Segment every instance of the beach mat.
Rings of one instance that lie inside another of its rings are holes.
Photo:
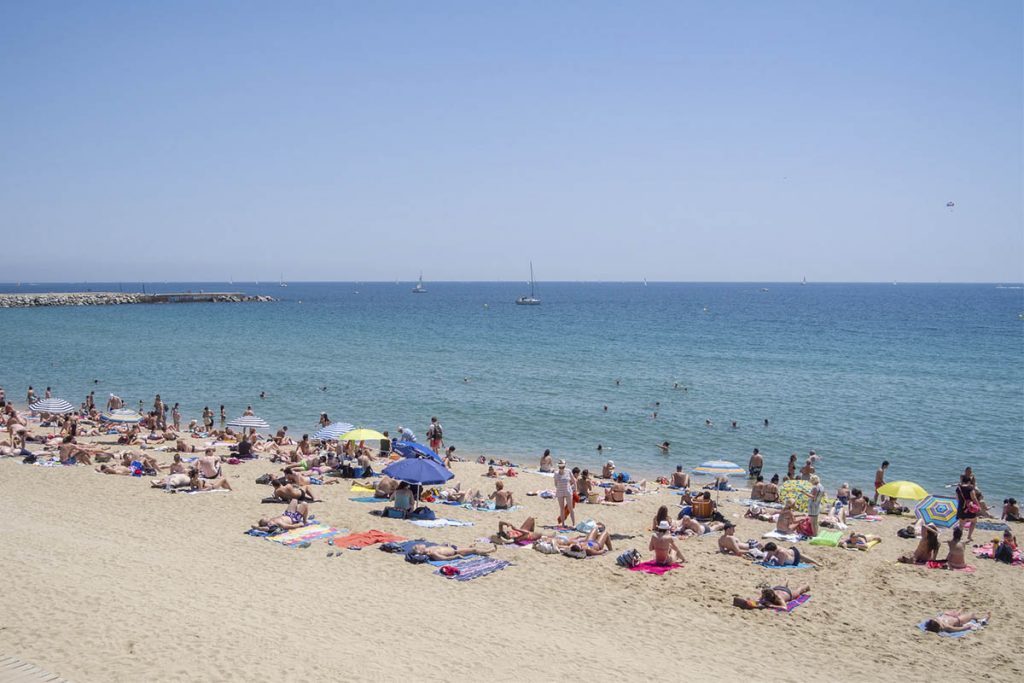
[[[350,492],[357,493],[374,493],[376,489],[369,487],[361,486],[357,484],[353,484],[350,488]]]
[[[289,547],[318,540],[331,538],[346,530],[341,530],[322,524],[314,523],[276,535],[266,537],[266,539]]]
[[[771,564],[763,562],[758,562],[754,564],[771,569],[802,569],[813,568],[814,565],[806,563],[801,563],[794,565],[789,564],[785,565]]]
[[[983,545],[974,547],[973,551],[976,556],[982,558],[993,559],[994,550],[994,546],[991,542]],[[1024,566],[1024,557],[1019,549],[1016,549],[1013,554],[1012,566]],[[1001,564],[1006,564],[1005,562],[1001,562]]]
[[[804,594],[788,602],[785,608],[777,607],[772,608],[773,611],[779,613],[783,612],[788,613],[793,611],[793,610],[809,601],[811,597],[809,594]]]
[[[1002,522],[979,521],[974,525],[976,530],[1003,531],[1010,530],[1009,524]]]
[[[460,526],[473,526],[474,522],[442,518],[438,518],[431,520],[405,520],[417,526],[425,528],[462,527]]]
[[[482,512],[511,512],[519,509],[523,506],[515,505],[509,508],[496,509],[495,505],[495,501],[487,501],[486,506],[478,507],[474,506],[470,503],[464,503],[460,504],[462,508]]]
[[[657,565],[654,560],[648,560],[650,561],[643,562],[633,567],[629,567],[630,572],[631,571],[641,572],[656,575],[662,575],[668,572],[682,567],[682,564],[674,563],[667,565]]]
[[[983,621],[971,620],[970,624],[977,624],[979,628],[970,630],[957,632],[940,632],[936,634],[941,637],[952,638],[962,638],[983,628],[987,625],[987,621]],[[927,619],[917,625],[922,632],[929,633],[926,628]]]
[[[433,573],[451,578],[461,582],[473,580],[499,571],[511,565],[509,561],[488,557],[477,556],[472,559],[464,559],[451,562],[445,562]],[[454,567],[459,572],[449,575],[444,572],[443,567]]]
[[[334,537],[332,540],[333,545],[338,548],[359,549],[380,543],[391,542],[405,542],[406,538],[373,529],[367,531],[341,536]]]
[[[6,683],[38,681],[47,681],[51,683],[67,683],[66,679],[62,678],[57,675],[42,669],[30,663],[10,656],[0,655],[0,681]]]
[[[809,541],[810,545],[837,547],[843,535],[841,531],[825,530],[819,530],[819,534]]]
[[[366,497],[353,497],[348,499],[351,501],[361,503],[385,503],[389,501],[385,498],[379,498],[372,496],[368,496]]]
[[[857,546],[841,546],[845,548],[845,549],[852,550],[868,551],[875,546],[881,543],[881,541],[877,539],[869,541],[866,544]]]
[[[800,534],[793,533],[791,534],[782,533],[777,530],[772,530],[763,534],[761,538],[765,538],[777,540],[793,543],[803,541],[806,537]]]
[[[976,567],[969,565],[962,568],[952,569],[942,562],[932,561],[928,561],[924,566],[929,569],[940,569],[959,572],[963,573],[972,574],[976,571]]]

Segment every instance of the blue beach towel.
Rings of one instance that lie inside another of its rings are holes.
[[[361,503],[370,503],[387,502],[388,499],[382,498],[378,498],[371,496],[366,497],[359,497],[349,498],[350,501]]]
[[[773,569],[800,569],[813,568],[814,565],[806,563],[800,563],[796,565],[785,565],[771,564],[763,562],[755,563],[763,567]]]

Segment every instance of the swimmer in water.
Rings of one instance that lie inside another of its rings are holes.
[[[738,424],[737,421],[733,420],[732,422],[731,420],[731,427],[732,429],[736,429],[738,428]]]
[[[608,411],[608,406],[606,405],[603,406],[603,411],[606,412]]]
[[[620,385],[620,379],[616,379],[615,381],[615,385],[618,386]]]
[[[767,427],[768,425],[769,427],[769,421],[766,417],[763,421],[763,425]]]
[[[602,444],[599,443],[597,446],[596,450],[600,453],[603,451],[603,447]]]
[[[659,448],[663,454],[668,454],[670,449],[670,442],[665,441],[658,445]]]
[[[265,391],[261,391],[259,396],[261,400],[266,398],[266,396]]]
[[[711,420],[710,419],[706,419],[705,421],[705,425],[708,427],[713,427],[713,424]]]

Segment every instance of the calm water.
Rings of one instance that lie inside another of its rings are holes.
[[[766,454],[766,472],[783,471],[789,453],[814,449],[825,458],[818,468],[829,488],[844,480],[869,487],[879,461],[892,460],[889,479],[910,478],[939,493],[970,463],[990,501],[1024,494],[1024,325],[1024,290],[982,285],[838,285],[756,284],[562,283],[539,285],[542,307],[515,307],[512,300],[529,289],[522,283],[427,283],[428,294],[412,295],[411,284],[294,283],[290,286],[225,284],[147,285],[147,291],[230,290],[284,297],[273,304],[200,304],[0,310],[0,337],[4,349],[0,383],[20,402],[28,383],[79,404],[95,385],[98,404],[113,390],[133,405],[142,397],[148,407],[155,393],[182,404],[186,420],[224,402],[233,417],[249,404],[272,425],[287,424],[292,432],[313,431],[318,414],[394,433],[398,424],[409,426],[421,437],[431,414],[440,416],[448,441],[464,452],[503,455],[534,465],[544,447],[580,466],[594,466],[608,457],[633,474],[665,474],[679,462],[689,468],[706,459],[725,458],[745,465],[753,446]],[[22,285],[19,291],[117,290],[118,285]],[[671,441],[671,456],[662,456],[654,444]],[[606,458],[598,458],[597,443],[605,445]]]

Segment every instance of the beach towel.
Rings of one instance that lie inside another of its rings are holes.
[[[877,515],[870,515],[862,514],[860,515],[852,516],[847,519],[854,520],[872,522],[881,522],[884,517]]]
[[[385,498],[378,498],[371,496],[365,497],[359,497],[349,498],[350,501],[361,503],[379,503],[386,502],[389,500]]]
[[[429,528],[453,527],[468,526],[473,526],[474,522],[442,518],[436,518],[438,519],[426,520],[405,520],[420,527]]]
[[[1009,530],[1010,526],[1004,522],[979,521],[974,524],[976,530],[1004,531]]]
[[[192,495],[204,493],[226,493],[230,492],[226,489],[219,489],[215,489],[193,490],[185,491],[188,495]]]
[[[657,565],[653,559],[628,568],[631,571],[637,571],[655,575],[661,575],[678,568],[682,567],[682,564],[674,563],[667,565]]]
[[[777,607],[773,607],[772,610],[777,613],[781,613],[783,612],[788,613],[810,600],[811,596],[808,594],[804,594],[788,602],[785,608]]]
[[[766,562],[757,562],[758,565],[766,568],[775,569],[804,569],[811,568],[814,566],[807,563],[800,563],[796,565],[788,564],[784,565],[774,564]]]
[[[350,492],[363,493],[374,493],[375,489],[371,487],[368,487],[356,484],[353,484],[350,489]]]
[[[813,538],[808,542],[812,545],[819,545],[824,546],[837,547],[842,537],[841,531],[819,530],[818,535]]]
[[[962,568],[952,569],[948,567],[946,563],[934,561],[928,561],[925,566],[930,569],[942,569],[970,574],[974,573],[976,571],[976,567],[969,565]]]
[[[788,534],[776,530],[772,530],[763,534],[761,538],[766,538],[788,542],[798,542],[806,539],[803,535],[794,533]]]
[[[346,530],[341,530],[318,523],[313,523],[281,534],[265,537],[269,540],[287,546],[292,547],[318,540],[331,538]]]
[[[977,628],[971,630],[956,632],[940,632],[936,634],[941,637],[952,638],[959,638],[967,636],[977,630],[984,628],[987,624],[987,620],[977,621],[978,620],[973,620],[967,623],[978,626]],[[927,620],[918,624],[918,627],[922,632],[929,633],[926,628]]]
[[[332,539],[333,545],[340,548],[358,549],[381,543],[407,541],[405,538],[377,530],[372,529],[367,531],[342,536],[338,536]]]
[[[525,473],[533,474],[550,477],[554,477],[554,472],[542,472],[537,469],[526,468],[522,468],[521,471]]]
[[[477,556],[472,559],[467,559],[445,562],[433,573],[449,578],[453,578],[458,581],[469,581],[501,570],[511,565],[509,561]],[[444,572],[444,567],[452,567],[455,571]]]
[[[854,545],[841,546],[847,549],[854,549],[858,550],[865,551],[869,550],[880,543],[881,541],[877,539],[869,540],[865,545],[852,546]]]
[[[732,501],[742,506],[749,507],[754,506],[775,509],[782,509],[783,505],[781,503],[760,501],[747,498],[745,499],[739,499]]]
[[[976,556],[989,559],[994,559],[994,544],[990,542],[973,548],[973,551]],[[1012,566],[1024,566],[1024,557],[1019,549],[1013,551],[1012,562]]]

